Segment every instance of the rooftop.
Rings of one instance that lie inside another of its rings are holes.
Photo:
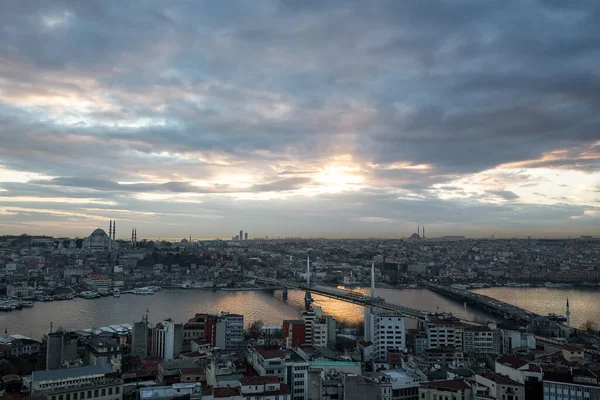
[[[32,382],[36,382],[67,379],[74,378],[83,376],[108,374],[113,372],[112,367],[108,364],[96,364],[98,365],[93,365],[81,367],[60,369],[54,370],[34,371],[32,374]]]
[[[479,375],[483,377],[496,383],[507,385],[520,385],[520,383],[512,380],[504,376],[494,373],[484,373],[486,374],[481,374]]]
[[[499,363],[512,368],[517,369],[518,369],[530,363],[529,362],[529,361],[512,356],[505,355],[507,356],[502,356],[498,357],[496,361]]]
[[[420,384],[421,387],[426,388],[438,389],[455,390],[466,390],[471,388],[465,381],[461,380],[445,380],[443,381],[439,381],[425,382]]]
[[[265,359],[282,358],[285,356],[285,352],[278,347],[274,346],[255,346],[254,349],[258,354]]]
[[[245,386],[246,385],[258,385],[269,384],[280,383],[280,381],[278,377],[272,376],[257,376],[253,377],[246,377],[242,378],[239,380],[241,384],[241,385]]]

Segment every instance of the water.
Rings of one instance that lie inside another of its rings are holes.
[[[576,327],[580,327],[585,321],[590,320],[600,324],[600,290],[592,288],[567,288],[563,289],[551,288],[518,288],[496,287],[473,290],[474,292],[489,296],[524,309],[543,315],[550,313],[565,315],[566,309],[566,300],[569,299],[571,318],[571,326]]]
[[[243,314],[246,326],[255,320],[261,320],[267,325],[281,325],[284,319],[298,319],[304,304],[304,293],[299,291],[289,291],[287,303],[283,301],[281,291],[269,292],[247,292],[180,290],[163,290],[151,296],[138,296],[130,294],[122,294],[120,298],[108,297],[90,300],[78,298],[68,301],[36,302],[33,308],[5,313],[0,313],[0,330],[7,329],[9,333],[18,333],[37,339],[49,330],[51,321],[55,329],[61,327],[71,330],[90,328],[137,321],[148,311],[150,321],[155,323],[164,318],[171,318],[178,322],[185,322],[196,313],[228,311]],[[465,308],[460,304],[423,289],[396,290],[392,289],[378,289],[378,294],[389,302],[429,311],[442,311],[451,312],[463,318],[472,318],[484,316],[480,312]],[[363,307],[319,296],[312,295],[316,305],[322,306],[324,314],[334,316],[337,320],[348,326],[357,326],[363,323]],[[367,293],[369,289],[357,288],[356,290]]]
[[[51,321],[55,329],[60,326],[73,330],[133,322],[141,319],[148,309],[151,322],[155,323],[164,318],[171,318],[178,322],[185,322],[196,313],[228,311],[243,314],[246,326],[255,320],[261,320],[267,325],[282,325],[282,320],[300,318],[300,312],[304,304],[304,292],[290,290],[287,303],[283,301],[281,292],[245,292],[182,290],[163,290],[151,296],[138,296],[124,293],[120,298],[108,297],[92,300],[78,299],[68,301],[36,302],[33,308],[0,314],[0,330],[7,329],[9,333],[20,333],[38,340],[47,332]],[[513,288],[490,288],[476,291],[545,315],[550,312],[564,315],[564,304],[568,295],[571,306],[572,325],[578,326],[589,318],[600,322],[600,291],[577,289]],[[377,295],[392,303],[432,312],[439,311],[450,312],[464,319],[492,319],[483,313],[424,289],[378,289]],[[363,323],[363,307],[320,296],[313,295],[316,304],[323,308],[324,313],[349,326],[357,326]],[[368,293],[369,288],[356,288],[363,293]],[[409,321],[408,327],[415,326]]]

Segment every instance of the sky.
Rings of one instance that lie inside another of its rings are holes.
[[[600,234],[600,2],[571,0],[507,1],[288,0],[168,1],[56,1],[48,2],[24,1],[2,2],[0,10],[0,234],[41,234],[82,237],[116,219],[118,238],[127,239],[135,226],[141,238],[230,238],[242,229],[254,237],[407,237],[424,225],[427,236],[460,235],[471,237],[562,237]]]

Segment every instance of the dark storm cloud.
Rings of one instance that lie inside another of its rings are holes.
[[[60,0],[46,3],[7,2],[0,13],[0,163],[11,170],[39,172],[51,178],[27,183],[0,183],[2,197],[28,196],[112,199],[120,208],[139,208],[131,194],[151,192],[219,195],[241,192],[221,182],[198,187],[189,182],[242,174],[259,177],[243,191],[250,193],[290,191],[315,183],[308,177],[338,154],[350,154],[358,164],[372,163],[381,167],[361,168],[374,197],[364,201],[384,202],[379,211],[364,203],[350,215],[339,208],[334,211],[345,218],[365,216],[405,220],[408,215],[397,215],[398,198],[377,191],[408,190],[427,197],[427,201],[404,201],[401,206],[422,218],[445,220],[447,213],[469,220],[468,212],[485,212],[515,221],[516,205],[482,206],[472,203],[440,202],[431,198],[432,186],[506,163],[521,163],[528,168],[572,168],[592,173],[600,170],[597,143],[600,129],[600,77],[596,72],[600,49],[600,3],[585,1],[484,2],[480,1],[231,1],[141,2]],[[329,195],[314,198],[267,201],[266,205],[285,204],[302,214],[302,205],[312,211]],[[478,200],[491,196],[515,203],[523,199],[500,184]],[[428,164],[427,170],[388,169],[392,163]],[[141,202],[150,211],[163,212],[169,203]],[[543,157],[556,149],[578,149],[562,156]],[[548,217],[557,210],[534,206]],[[448,211],[446,203],[460,211]]]

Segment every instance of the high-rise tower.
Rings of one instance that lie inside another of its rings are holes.
[[[566,322],[568,327],[570,327],[570,307],[569,302],[567,297],[566,306],[566,316],[567,320]]]

